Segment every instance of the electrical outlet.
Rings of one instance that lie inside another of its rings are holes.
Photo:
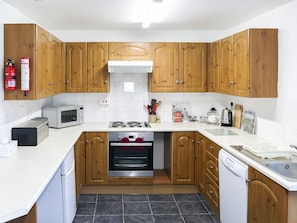
[[[108,105],[109,103],[108,99],[106,98],[100,98],[98,101],[99,105]]]

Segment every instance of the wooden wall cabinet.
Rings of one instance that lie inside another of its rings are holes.
[[[66,45],[66,92],[109,92],[109,76],[107,68],[108,52],[108,43],[104,43],[98,42],[94,43],[78,42],[67,42]]]
[[[151,60],[151,54],[150,43],[146,42],[110,42],[108,45],[108,59],[111,60],[122,60],[127,61],[132,60],[136,61],[147,60]]]
[[[221,91],[221,78],[222,74],[221,69],[221,40],[218,40],[208,45],[208,62],[207,81],[207,90],[210,92],[216,92],[220,93]]]
[[[154,92],[202,92],[206,91],[206,79],[207,45],[204,43],[152,43],[152,56],[154,65],[152,74],[149,74],[149,91]]]
[[[180,92],[205,92],[207,85],[206,79],[207,47],[207,43],[179,43],[179,67],[178,90]]]
[[[87,132],[86,135],[86,175],[85,184],[88,185],[96,185],[107,184],[108,182],[108,133],[106,132]]]
[[[209,53],[208,91],[215,92],[219,92],[232,95],[246,97],[277,97],[278,67],[278,29],[249,29],[220,40],[221,46],[219,47],[217,42],[211,43]],[[221,72],[221,73],[220,80],[219,82],[216,78],[216,74]],[[221,67],[221,71],[216,68],[217,66]]]
[[[194,184],[194,172],[195,168],[194,163],[195,159],[194,154],[194,139],[195,135],[194,132],[172,132],[171,135],[171,148],[172,152],[171,175],[170,177],[173,184]]]
[[[45,30],[37,25],[33,24],[4,24],[4,60],[11,59],[15,61],[15,67],[17,71],[17,89],[13,91],[4,90],[4,100],[33,100],[47,97],[55,94],[64,92],[64,86],[62,82],[65,74],[64,69],[64,61],[65,50],[64,45],[61,41]],[[21,69],[20,58],[26,56],[30,58],[30,91],[25,94],[21,90]]]
[[[278,67],[278,29],[249,29],[233,35],[233,44],[234,62],[233,66],[234,84],[234,95],[250,97],[277,97]]]
[[[153,69],[152,74],[149,74],[149,91],[154,92],[178,92],[178,87],[179,69],[179,47],[178,43],[159,43],[155,42],[151,44],[152,49]]]
[[[221,80],[222,78],[221,85],[221,92],[227,94],[233,94],[234,81],[233,74],[233,36],[229,36],[221,40],[221,63],[222,71]]]

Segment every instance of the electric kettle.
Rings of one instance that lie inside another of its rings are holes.
[[[221,126],[232,126],[232,111],[230,109],[226,108],[222,110],[221,119]]]

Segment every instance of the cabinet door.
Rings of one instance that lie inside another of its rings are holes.
[[[150,47],[150,43],[144,43],[146,42],[141,43],[125,42],[110,42],[108,46],[109,50],[108,57],[109,60],[126,60],[124,61],[133,60],[151,60]]]
[[[51,34],[50,49],[50,79],[49,84],[51,88],[50,89],[50,95],[53,95],[65,92],[66,83],[65,82],[66,75],[65,72],[65,64],[64,66],[65,60],[65,47],[64,43],[57,38],[52,35]]]
[[[206,141],[205,137],[200,134],[201,133],[196,132],[195,135],[195,139],[196,143],[195,148],[195,183],[198,187],[200,192],[202,192],[202,194],[205,190],[205,176],[206,166],[205,168],[206,163],[205,159],[206,157],[205,153],[206,149]]]
[[[79,199],[79,197],[81,189],[85,184],[85,176],[86,176],[85,172],[86,168],[85,169],[86,158],[85,154],[86,138],[85,133],[82,133],[78,140],[76,142],[74,146],[75,158],[75,165],[76,183],[76,198]]]
[[[178,43],[152,43],[152,54],[154,67],[153,65],[153,73],[149,75],[149,90],[152,92],[178,92],[178,72],[179,47]]]
[[[37,31],[37,37],[36,64],[36,73],[37,71],[36,80],[36,97],[39,98],[43,98],[48,96],[52,93],[50,93],[52,77],[53,77],[50,68],[50,33],[40,27],[37,26],[36,33]]]
[[[233,74],[233,36],[229,36],[221,40],[221,51],[222,77],[221,93],[232,94],[233,92],[234,81]]]
[[[66,43],[66,91],[69,92],[87,92],[87,43]]]
[[[208,81],[207,85],[209,93],[210,92],[221,92],[221,42],[220,40],[209,44],[209,52],[208,73]]]
[[[107,165],[108,156],[107,151],[108,153],[108,148],[107,133],[100,132],[87,132],[86,135],[86,185],[93,185],[106,184],[108,181],[108,163]]]
[[[180,57],[179,76],[178,80],[179,92],[202,92],[206,91],[206,65],[207,45],[204,43],[180,43],[180,48],[179,53]]]
[[[248,30],[246,30],[239,33],[233,35],[233,49],[234,53],[233,64],[234,62],[233,69],[234,69],[233,74],[234,75],[233,94],[239,96],[249,96],[249,87],[250,89],[249,82],[250,73],[249,68],[249,34]]]
[[[174,132],[173,134],[172,132],[172,137],[173,143],[172,141],[173,149],[172,147],[173,153],[172,151],[173,158],[172,165],[172,180],[173,184],[193,184],[194,182],[194,132]]]
[[[109,92],[109,74],[107,69],[108,51],[108,43],[95,42],[93,43],[87,43],[87,55],[88,53],[87,62],[88,86],[88,92]]]
[[[274,223],[284,223],[288,222],[288,192],[283,188],[256,170],[249,166],[249,172],[248,195],[248,223],[261,223],[265,222]]]

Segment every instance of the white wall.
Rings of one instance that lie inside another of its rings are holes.
[[[81,30],[49,30],[64,41],[169,41],[182,41],[186,42],[191,41],[204,42],[213,41],[223,37],[250,27],[268,27],[279,28],[279,97],[276,99],[251,99],[211,93],[147,93],[147,78],[145,75],[141,76],[127,75],[123,76],[111,75],[111,89],[110,93],[71,94],[64,94],[56,96],[46,100],[12,102],[0,100],[0,122],[1,126],[0,137],[8,133],[10,123],[22,118],[39,113],[42,105],[50,102],[57,103],[61,102],[81,104],[85,105],[86,115],[86,121],[105,121],[121,119],[141,119],[145,120],[147,117],[146,113],[143,109],[143,105],[149,103],[151,98],[155,98],[164,101],[159,111],[162,121],[171,121],[171,109],[172,103],[183,102],[189,103],[191,112],[197,115],[204,114],[213,106],[220,110],[232,101],[236,103],[242,103],[245,109],[256,111],[258,118],[258,123],[257,134],[275,140],[277,139],[286,144],[292,143],[297,144],[297,131],[296,129],[297,119],[294,114],[297,109],[295,83],[297,83],[297,78],[295,66],[295,53],[297,50],[297,33],[295,22],[297,19],[297,0],[239,26],[227,30],[209,31],[190,30],[180,31],[133,31],[89,30],[85,31]],[[3,74],[3,23],[26,22],[33,22],[27,17],[10,7],[1,0],[0,1],[0,63]],[[131,93],[124,92],[123,88],[124,82],[134,82],[135,86],[135,91]],[[109,106],[102,106],[98,105],[98,99],[106,97],[109,101]],[[0,99],[3,98],[3,83],[1,78],[0,95]]]

